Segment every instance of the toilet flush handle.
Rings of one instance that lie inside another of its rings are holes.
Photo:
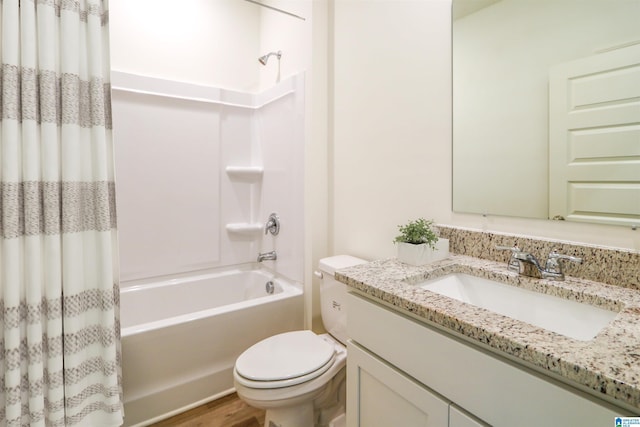
[[[314,275],[320,279],[323,279],[323,273],[320,271],[316,271],[318,270],[314,271]]]

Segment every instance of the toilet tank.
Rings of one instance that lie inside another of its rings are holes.
[[[335,338],[344,344],[346,344],[347,337],[346,332],[346,315],[347,309],[346,304],[347,286],[334,278],[335,271],[341,269],[368,262],[362,259],[348,255],[339,255],[320,259],[319,264],[319,269],[321,273],[320,298],[321,304],[321,315],[325,329]]]

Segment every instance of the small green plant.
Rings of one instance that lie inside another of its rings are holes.
[[[394,240],[394,242],[401,242],[413,244],[426,244],[433,249],[435,249],[435,244],[438,240],[438,237],[433,229],[432,230],[433,221],[420,218],[414,221],[410,221],[405,225],[399,225],[398,228],[400,233]]]

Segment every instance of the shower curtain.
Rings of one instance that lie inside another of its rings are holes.
[[[0,334],[2,338],[0,353],[0,426],[117,426],[122,424],[120,352],[115,213],[109,74],[108,17],[108,0],[1,0],[0,5],[0,66]]]

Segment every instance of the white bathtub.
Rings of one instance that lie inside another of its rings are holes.
[[[253,270],[247,267],[123,287],[121,291],[122,360],[125,413],[125,426],[146,425],[233,392],[232,369],[236,358],[247,348],[262,339],[281,332],[303,328],[303,300],[301,287],[286,281],[265,270]],[[267,281],[274,284],[273,295],[266,292]]]

